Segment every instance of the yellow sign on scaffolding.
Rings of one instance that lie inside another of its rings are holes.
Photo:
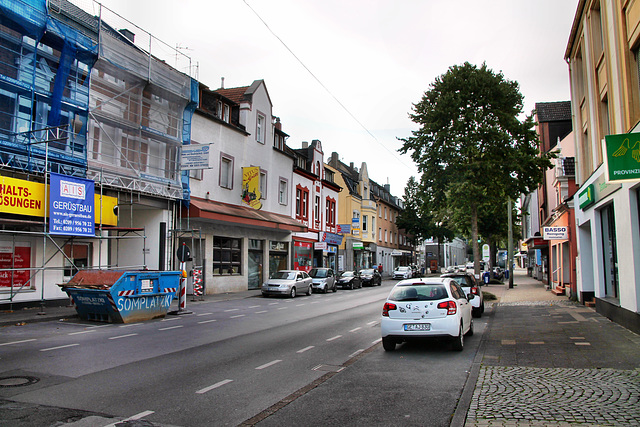
[[[4,213],[40,217],[45,216],[48,211],[48,207],[45,203],[45,192],[49,187],[41,183],[0,176],[0,212]],[[116,197],[102,195],[102,208],[101,210],[100,194],[95,194],[94,199],[94,203],[96,215],[95,222],[99,224],[117,226],[117,219],[116,208],[118,201]]]

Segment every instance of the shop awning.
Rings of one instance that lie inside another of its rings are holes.
[[[307,232],[308,228],[294,219],[285,215],[278,214],[254,209],[247,207],[223,203],[214,201],[195,198],[191,198],[188,210],[188,214],[190,218],[196,218],[207,220],[226,222],[241,225],[291,231],[292,232]]]

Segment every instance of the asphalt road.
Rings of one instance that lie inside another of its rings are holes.
[[[464,352],[453,352],[446,343],[406,344],[391,353],[384,352],[380,344],[379,322],[382,305],[394,281],[385,281],[382,286],[286,299],[260,297],[200,304],[189,307],[193,314],[128,325],[107,325],[88,322],[48,322],[5,328],[0,332],[0,375],[33,376],[39,382],[21,387],[0,388],[0,396],[14,402],[93,412],[122,419],[136,417],[153,423],[179,426],[244,425],[415,425],[448,426],[450,422],[486,325],[484,318],[475,319],[475,335],[467,339]]]

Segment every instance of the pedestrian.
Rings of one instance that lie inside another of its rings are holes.
[[[383,271],[383,269],[381,262],[378,266],[378,271],[381,275]]]

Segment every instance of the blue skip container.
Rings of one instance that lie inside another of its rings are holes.
[[[81,270],[67,283],[60,287],[73,299],[79,317],[86,320],[114,323],[131,323],[158,318],[165,317],[171,305],[172,299],[178,292],[181,273],[177,271],[152,271],[148,270],[134,271],[100,270]]]

